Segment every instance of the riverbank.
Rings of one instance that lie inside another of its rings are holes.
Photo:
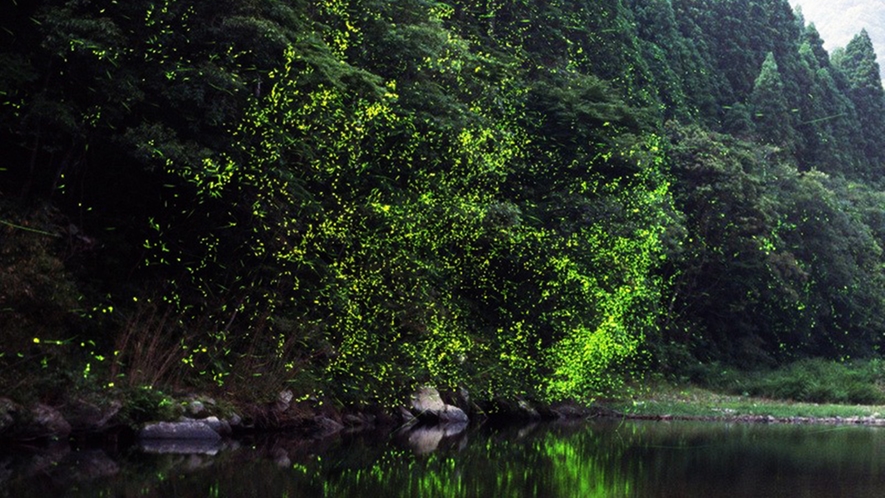
[[[505,422],[587,418],[604,414],[599,407],[571,402],[550,404],[532,403],[523,399],[483,401],[472,400],[466,389],[441,393],[433,387],[421,387],[399,406],[385,406],[378,404],[345,405],[332,399],[296,398],[291,390],[283,390],[271,401],[182,392],[171,394],[154,389],[64,394],[49,401],[21,402],[0,395],[0,442],[33,441],[57,441],[66,439],[111,437],[118,440],[169,439],[217,439],[251,434],[276,433],[306,439],[321,439],[341,433],[382,430],[391,432],[419,427],[468,426],[492,419]]]
[[[642,389],[630,399],[617,399],[605,400],[601,404],[611,412],[630,419],[667,420],[687,420],[729,422],[810,424],[858,424],[876,426],[885,426],[885,405],[871,405],[799,402],[744,395],[725,394],[701,387],[690,385],[658,384]]]
[[[110,438],[137,441],[146,433],[163,440],[163,430],[168,430],[168,438],[176,439],[176,431],[184,430],[195,434],[216,432],[221,437],[238,437],[246,434],[283,433],[305,439],[323,439],[337,434],[379,430],[394,431],[420,427],[478,424],[490,421],[506,424],[521,421],[603,418],[645,420],[682,420],[735,423],[842,424],[885,426],[885,405],[863,405],[797,402],[744,395],[725,394],[703,387],[662,382],[632,390],[630,397],[606,399],[589,404],[573,402],[549,404],[519,400],[474,403],[465,391],[441,394],[434,389],[421,389],[409,402],[395,408],[367,405],[359,407],[338,405],[318,399],[294,400],[290,391],[284,391],[272,402],[229,400],[198,394],[169,395],[158,391],[147,391],[136,396],[107,398],[67,398],[55,404],[37,403],[26,405],[0,397],[0,441],[54,441],[72,438]],[[170,422],[180,425],[157,426]]]

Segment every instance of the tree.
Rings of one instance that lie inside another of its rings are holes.
[[[750,98],[750,102],[756,126],[756,132],[761,141],[781,148],[790,152],[796,149],[796,133],[793,127],[793,120],[791,111],[784,92],[784,85],[773,53],[769,52],[756,79]]]
[[[857,112],[860,126],[861,142],[861,149],[876,169],[868,173],[874,178],[882,178],[880,169],[885,162],[885,91],[882,86],[880,70],[872,43],[866,31],[862,29],[837,57],[834,53],[834,63],[847,77],[849,85],[848,94]]]

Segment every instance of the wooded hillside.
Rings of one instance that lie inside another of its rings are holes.
[[[710,360],[751,368],[814,355],[837,359],[876,355],[883,341],[885,288],[885,95],[872,42],[864,31],[831,57],[818,33],[795,17],[787,0],[556,0],[552,1],[208,0],[48,0],[0,7],[0,342],[0,378],[14,379],[36,367],[53,373],[47,379],[116,385],[208,384],[262,395],[289,385],[301,397],[330,395],[344,402],[395,402],[414,385],[465,386],[478,397],[590,398],[618,388],[626,373],[648,368],[670,373]]]

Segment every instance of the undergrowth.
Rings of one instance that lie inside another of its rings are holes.
[[[695,376],[696,383],[704,387],[727,393],[801,402],[875,405],[885,403],[885,361],[879,359],[845,362],[840,362],[821,359],[803,359],[778,369],[753,372],[742,372],[713,364],[703,367],[704,372]]]

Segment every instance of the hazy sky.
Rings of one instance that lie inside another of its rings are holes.
[[[800,6],[807,25],[814,23],[825,42],[826,49],[831,52],[835,47],[843,47],[862,29],[866,29],[874,43],[877,53],[877,60],[881,66],[885,66],[885,0],[789,0],[793,7]]]

